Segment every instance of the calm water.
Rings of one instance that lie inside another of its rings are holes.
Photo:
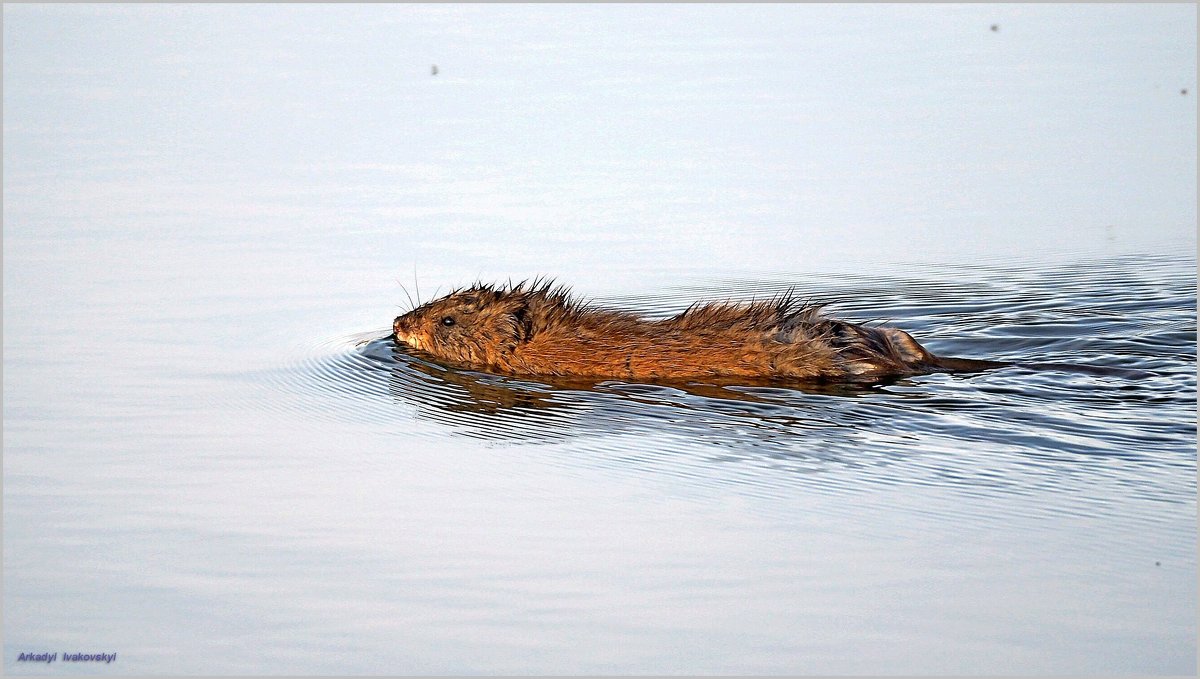
[[[1193,5],[1013,6],[4,6],[4,668],[7,674],[923,673],[1193,673],[1196,669],[1196,10]],[[1010,367],[972,375],[927,375],[869,387],[544,382],[444,369],[399,350],[385,335],[413,292],[548,273],[592,300],[660,317],[700,299],[761,297],[793,288],[846,319],[896,324],[940,354],[1076,367]],[[22,652],[117,653],[110,665],[19,662]]]

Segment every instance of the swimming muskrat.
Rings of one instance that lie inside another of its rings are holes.
[[[885,327],[868,327],[822,316],[820,305],[801,302],[791,293],[751,303],[697,303],[675,317],[650,321],[631,313],[598,308],[574,299],[567,288],[538,281],[498,286],[478,284],[424,304],[394,319],[394,339],[452,365],[517,376],[568,376],[643,380],[695,378],[772,378],[824,382],[871,382],[884,378],[934,372],[976,371],[1006,365],[996,362],[934,356],[903,330]]]

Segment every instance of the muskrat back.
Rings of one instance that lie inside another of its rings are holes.
[[[524,282],[507,286],[475,285],[422,305],[396,318],[392,327],[396,341],[457,366],[517,376],[567,376],[645,380],[715,377],[784,378],[806,381],[872,382],[883,378],[933,372],[971,371],[997,367],[1003,363],[933,356],[905,331],[884,327],[869,327],[823,316],[820,305],[804,303],[790,293],[752,303],[700,303],[669,319],[648,319],[626,312],[599,308],[574,299],[568,289],[543,282]]]

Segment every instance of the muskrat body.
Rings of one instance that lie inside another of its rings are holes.
[[[651,321],[631,313],[600,308],[574,300],[567,289],[536,281],[500,287],[478,284],[422,305],[395,319],[393,327],[395,340],[453,365],[516,376],[563,376],[629,379],[643,381],[697,378],[774,378],[826,382],[870,382],[885,378],[933,372],[970,371],[998,367],[1001,363],[934,356],[903,330],[864,326],[822,316],[820,305],[804,303],[791,294],[748,303],[700,303],[673,317]]]

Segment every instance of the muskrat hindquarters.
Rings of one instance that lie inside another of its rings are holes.
[[[475,288],[452,294],[425,304],[395,319],[393,329],[397,341],[441,359],[468,366],[506,369],[512,352],[527,334],[527,327],[523,322],[525,298],[520,294],[503,294],[488,288]]]

